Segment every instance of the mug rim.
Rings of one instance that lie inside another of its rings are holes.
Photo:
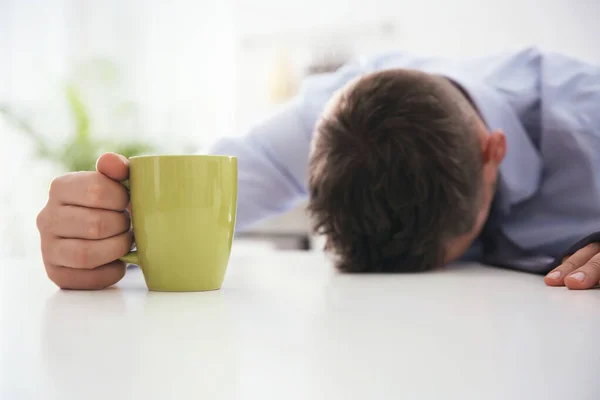
[[[199,154],[166,154],[162,155],[139,155],[130,157],[129,160],[136,159],[160,158],[193,158],[197,157],[208,158],[212,158],[223,159],[223,158],[232,160],[233,159],[237,159],[236,156],[221,155]]]

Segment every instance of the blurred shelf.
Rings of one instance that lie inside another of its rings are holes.
[[[288,212],[268,219],[236,234],[236,239],[240,239],[266,242],[278,249],[287,249],[310,250],[312,247],[312,241],[310,233],[310,221],[305,209],[306,205],[302,204]]]

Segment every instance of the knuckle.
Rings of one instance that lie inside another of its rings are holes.
[[[72,256],[74,262],[78,268],[90,269],[94,267],[92,261],[90,245],[82,244],[75,249]]]
[[[57,195],[62,189],[65,177],[66,176],[60,176],[53,179],[50,185],[49,193],[49,197],[52,198],[57,196]]]
[[[50,208],[47,206],[39,213],[36,219],[36,224],[39,231],[42,234],[52,233],[55,229],[58,222],[57,211],[55,208]]]
[[[102,203],[103,199],[105,195],[105,187],[99,182],[93,182],[88,185],[86,191],[86,195],[91,206],[95,207],[99,207]]]
[[[574,263],[571,259],[566,259],[568,260],[564,261],[560,268],[562,270],[568,270],[568,271],[577,269],[579,266]]]
[[[36,224],[37,228],[40,233],[45,232],[47,228],[46,208],[43,208],[38,214],[36,218]]]
[[[92,216],[87,223],[87,227],[86,229],[87,233],[91,238],[96,239],[102,238],[104,234],[105,230],[105,224],[102,218],[96,216]]]
[[[594,270],[599,271],[600,271],[600,259],[591,259],[587,264],[588,267]]]

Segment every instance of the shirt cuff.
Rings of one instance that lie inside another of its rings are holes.
[[[591,234],[585,237],[577,242],[561,255],[554,260],[547,268],[547,273],[561,264],[563,259],[564,258],[573,254],[584,247],[592,243],[600,242],[600,231]]]

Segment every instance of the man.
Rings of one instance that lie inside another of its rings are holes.
[[[528,49],[519,52],[474,59],[442,59],[395,53],[350,63],[336,72],[308,79],[297,97],[239,139],[222,139],[210,151],[216,154],[236,155],[239,159],[239,195],[238,228],[288,209],[307,196],[316,232],[322,233],[340,271],[415,271],[436,268],[458,259],[471,259],[539,273],[552,271],[544,278],[547,285],[583,289],[594,287],[600,280],[600,236],[587,236],[600,228],[600,68],[560,55]],[[98,160],[97,171],[76,173],[57,178],[51,186],[48,204],[38,217],[44,261],[49,277],[61,288],[100,289],[116,283],[124,275],[124,265],[115,259],[128,251],[132,243],[127,211],[128,196],[118,182],[128,176],[128,160],[108,153]]]

